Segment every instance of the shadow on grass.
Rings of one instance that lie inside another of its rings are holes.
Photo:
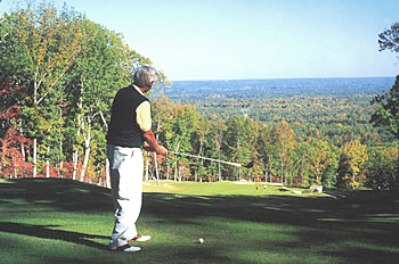
[[[250,247],[271,252],[286,249],[286,255],[294,256],[299,252],[308,249],[314,249],[321,255],[335,259],[339,259],[345,263],[395,263],[399,258],[399,198],[395,192],[365,192],[347,194],[345,198],[338,198],[324,197],[310,198],[287,196],[218,196],[210,197],[174,196],[170,194],[146,193],[145,197],[146,205],[143,209],[146,215],[155,216],[159,224],[184,224],[201,225],[200,218],[214,217],[228,221],[241,221],[290,227],[299,227],[286,232],[296,238],[291,241],[277,240],[270,241],[261,239]],[[248,236],[261,237],[261,234],[248,234]]]
[[[265,240],[261,235],[254,234],[258,241],[251,241],[249,245],[243,245],[243,251],[249,248],[271,252],[285,250],[287,256],[296,256],[299,252],[314,248],[314,254],[330,257],[349,263],[381,263],[399,258],[398,252],[399,244],[399,197],[397,192],[375,192],[370,191],[341,193],[338,198],[326,197],[310,198],[280,195],[244,196],[194,196],[159,193],[144,193],[144,199],[141,219],[151,219],[156,227],[183,224],[200,226],[207,222],[201,220],[209,218],[225,221],[247,222],[259,224],[273,224],[284,228],[295,227],[286,232],[296,238],[291,241],[280,240],[276,238],[272,241]],[[69,212],[106,213],[112,215],[113,207],[109,190],[91,185],[65,180],[18,180],[0,184],[0,213],[4,215],[13,210],[17,212],[41,210]],[[31,225],[6,222],[0,222],[0,232],[22,234],[41,238],[58,239],[104,250],[106,248],[102,245],[89,240],[102,237],[73,232],[54,230],[48,225]],[[231,251],[229,242],[225,245],[218,245],[216,253],[206,252],[204,257],[212,261],[223,263],[222,259],[218,259],[217,251]],[[184,255],[181,251],[172,257],[188,260],[198,251],[189,249]],[[164,255],[174,249],[166,248],[158,248]]]
[[[399,223],[399,198],[396,193],[390,193],[366,192],[361,194],[355,194],[342,199],[337,199],[329,197],[319,197],[315,198],[309,197],[300,197],[279,195],[265,196],[212,196],[204,197],[182,196],[177,196],[173,194],[153,193],[145,193],[144,196],[145,205],[143,211],[148,214],[156,215],[167,220],[174,219],[175,222],[186,222],[199,217],[203,217],[212,216],[263,223],[267,223],[286,224],[304,226],[327,225],[333,224],[342,225],[377,224],[397,226]]]
[[[50,229],[58,226],[44,225],[36,225],[26,224],[7,222],[0,222],[0,232],[5,232],[10,233],[30,236],[40,238],[48,239],[52,239],[74,243],[94,248],[101,249],[108,249],[104,244],[100,244],[90,240],[91,239],[105,239],[109,237],[87,234],[75,232],[59,230]]]
[[[0,183],[0,206],[5,207],[12,207],[20,205],[25,206],[27,204],[44,208],[66,211],[75,212],[81,211],[87,213],[94,212],[102,212],[107,211],[112,212],[113,208],[110,190],[93,185],[78,182],[69,180],[57,179],[21,179],[19,180],[12,180],[7,183]]]

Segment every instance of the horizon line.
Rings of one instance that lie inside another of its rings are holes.
[[[258,78],[235,78],[227,79],[229,78],[221,79],[182,79],[168,80],[171,82],[186,82],[184,81],[200,82],[205,81],[203,82],[210,81],[235,81],[246,80],[250,81],[251,80],[280,80],[289,79],[293,80],[308,79],[355,79],[376,78],[394,78],[399,75],[399,72],[398,75],[388,76],[349,76],[341,77],[337,76],[329,77],[280,77],[262,78],[264,77]]]

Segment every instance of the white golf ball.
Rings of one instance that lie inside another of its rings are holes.
[[[203,244],[204,243],[204,239],[203,238],[199,238],[199,240],[198,240],[200,244]]]

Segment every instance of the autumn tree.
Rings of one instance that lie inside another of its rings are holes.
[[[273,144],[274,148],[274,152],[278,160],[279,164],[279,172],[282,183],[285,183],[285,171],[288,167],[291,153],[290,153],[295,147],[296,142],[295,141],[295,133],[289,124],[284,119],[272,129],[271,134]]]
[[[358,177],[368,159],[367,146],[363,144],[357,139],[349,142],[343,145],[338,169],[339,175],[338,184],[346,187],[350,187],[354,189],[358,188],[360,184]]]
[[[88,38],[85,38],[85,30],[82,26],[82,16],[65,7],[59,14],[53,5],[44,3],[37,6],[33,3],[10,14],[4,14],[2,24],[6,29],[9,36],[4,42],[4,56],[1,65],[7,65],[18,70],[12,75],[22,76],[27,86],[29,96],[26,100],[21,115],[25,116],[24,122],[20,128],[33,139],[33,176],[37,176],[37,166],[38,138],[42,139],[52,137],[44,129],[44,135],[38,128],[43,126],[52,127],[53,114],[44,110],[49,108],[43,105],[48,97],[54,96],[61,88],[65,80],[63,78],[75,61],[83,46],[87,45]],[[48,102],[46,106],[55,106]],[[39,149],[48,149],[45,147]]]
[[[91,180],[86,173],[90,171],[93,177],[97,177],[103,169],[105,161],[105,137],[109,115],[109,110],[113,96],[120,87],[127,85],[131,82],[131,69],[143,64],[151,65],[151,61],[130,48],[124,43],[122,35],[109,30],[89,20],[65,5],[61,10],[57,10],[53,5],[43,2],[37,6],[34,1],[24,7],[3,16],[0,26],[0,49],[2,56],[0,62],[0,95],[4,104],[0,108],[0,114],[10,113],[9,109],[18,109],[18,116],[11,122],[7,119],[1,119],[1,136],[5,135],[9,127],[14,126],[17,132],[33,141],[32,148],[26,152],[31,154],[30,159],[33,163],[33,174],[34,178],[42,168],[48,178],[52,169],[63,170],[64,160],[73,160],[73,177],[82,180]]]
[[[312,144],[314,148],[313,156],[311,160],[311,170],[315,178],[315,184],[322,184],[327,186],[325,187],[332,187],[336,182],[336,175],[332,174],[336,171],[338,165],[336,152],[333,150],[333,146],[330,145],[327,141],[323,140],[313,140]]]

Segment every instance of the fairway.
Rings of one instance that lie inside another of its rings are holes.
[[[107,244],[114,220],[110,190],[91,185],[65,180],[28,179],[11,181],[0,180],[0,264],[36,263],[256,263],[399,263],[399,196],[397,192],[378,192],[366,191],[319,194],[297,194],[279,191],[277,186],[256,189],[254,184],[237,184],[229,182],[213,183],[199,183],[162,181],[159,185],[152,181],[144,183],[144,204],[138,226],[141,233],[150,235],[154,238],[148,243],[138,243],[144,250],[132,254],[107,251]],[[204,238],[203,245],[198,242],[198,238]]]

